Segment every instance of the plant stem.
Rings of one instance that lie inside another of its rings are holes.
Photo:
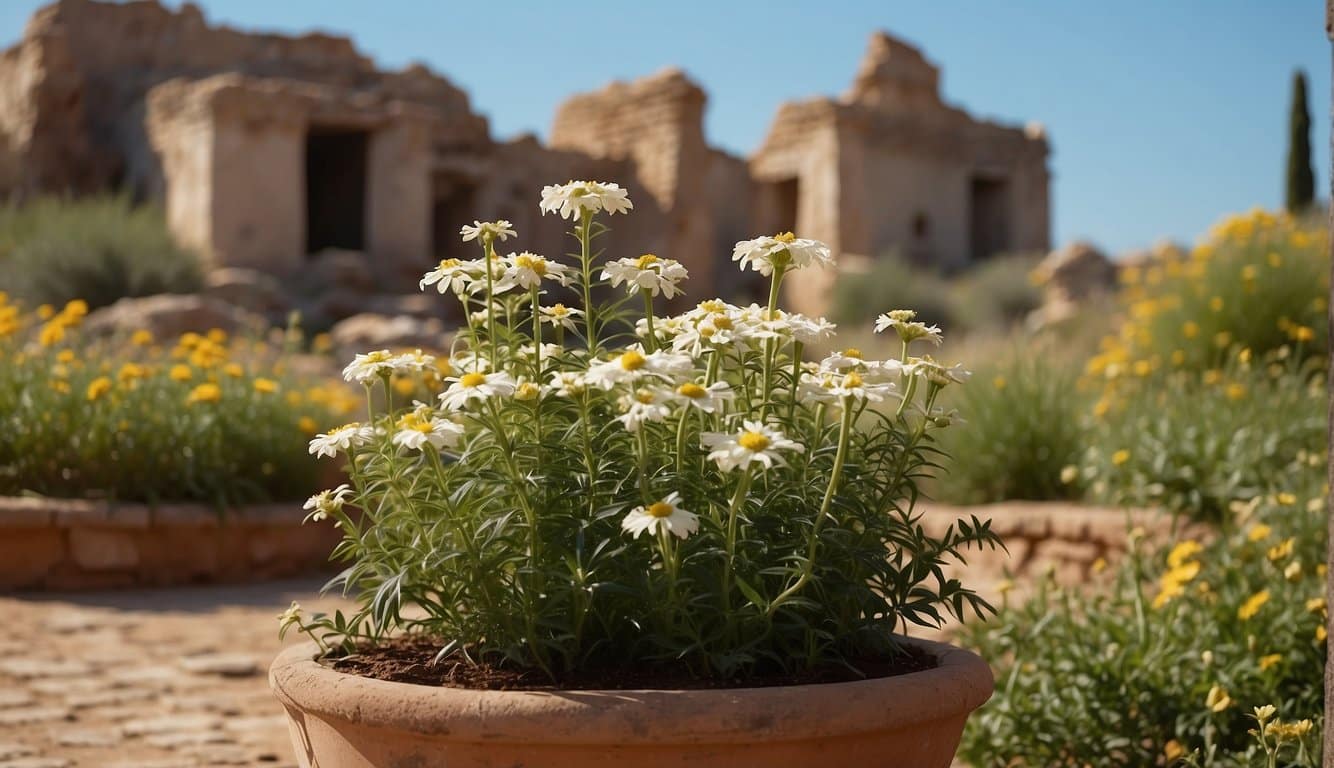
[[[768,408],[772,384],[772,369],[777,350],[777,339],[765,339],[763,366],[763,394],[760,412],[760,420],[763,421]],[[775,319],[780,287],[785,269],[785,263],[776,260],[772,277],[765,321],[771,321]]]
[[[649,289],[645,288],[640,290],[643,297],[647,330],[647,336],[645,344],[646,350],[651,353],[656,350],[657,344],[654,328],[653,296]]]
[[[494,308],[492,264],[494,253],[490,237],[484,236],[482,240],[483,260],[487,289],[486,298],[488,343],[491,345],[490,356],[493,369],[498,369],[499,363],[497,356],[497,341],[495,329],[495,317]]]
[[[597,344],[596,309],[591,300],[591,232],[592,212],[587,209],[582,209],[580,215],[579,239],[581,247],[582,290],[583,295],[587,343],[590,359],[595,355]]]
[[[723,571],[721,596],[724,614],[730,626],[731,621],[730,610],[730,601],[731,583],[735,551],[737,527],[737,520],[740,508],[747,496],[752,478],[752,472],[748,464],[743,470],[729,506],[725,538],[726,563]]]
[[[839,440],[829,481],[819,512],[813,523],[807,550],[807,556],[797,580],[774,599],[769,606],[766,613],[771,616],[778,607],[800,591],[809,580],[813,572],[816,553],[818,547],[820,530],[828,513],[841,476],[851,435],[853,421],[852,396],[844,396],[842,404],[843,412],[840,427]]]

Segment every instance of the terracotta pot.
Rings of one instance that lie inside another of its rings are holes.
[[[285,708],[299,763],[305,768],[655,768],[674,766],[746,768],[854,767],[948,768],[969,714],[989,698],[994,684],[990,668],[976,654],[945,644],[913,640],[940,660],[937,668],[907,675],[846,683],[745,689],[503,692],[434,687],[381,681],[336,672],[316,662],[314,644],[289,648],[271,665],[270,684]]]

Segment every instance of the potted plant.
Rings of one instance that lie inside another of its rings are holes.
[[[907,639],[895,631],[991,607],[942,571],[964,548],[1000,545],[986,522],[960,523],[938,538],[926,534],[913,510],[917,480],[933,466],[932,433],[951,422],[937,396],[967,373],[912,354],[915,345],[940,342],[940,331],[899,310],[883,315],[876,328],[897,335],[897,357],[871,361],[850,348],[807,363],[806,347],[832,344],[833,325],[779,309],[780,287],[795,271],[831,264],[828,247],[788,233],[737,243],[732,259],[769,279],[769,304],[739,307],[714,299],[676,316],[657,315],[657,301],[681,295],[686,268],[650,254],[606,261],[598,247],[606,218],[632,209],[625,190],[611,183],[572,182],[543,189],[541,210],[572,220],[578,250],[567,264],[524,251],[502,256],[498,247],[517,234],[505,220],[462,227],[462,238],[481,247],[475,261],[445,260],[421,281],[461,300],[468,322],[448,359],[380,351],[356,356],[344,375],[365,385],[371,418],[314,438],[311,453],[346,456],[349,483],[310,499],[311,518],[332,520],[344,535],[333,556],[350,564],[328,586],[359,599],[355,612],[305,616],[295,604],[280,620],[314,641],[285,651],[272,666],[270,683],[286,709],[299,758],[304,766],[807,766],[947,766],[968,715],[992,693],[992,674],[981,658],[948,645]],[[582,310],[543,300],[559,289],[571,289]],[[400,392],[405,376],[432,393],[411,401]],[[595,304],[593,291],[619,299]],[[643,311],[633,323],[624,305]]]

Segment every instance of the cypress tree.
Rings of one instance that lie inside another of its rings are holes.
[[[1310,134],[1310,119],[1307,106],[1306,79],[1304,72],[1299,70],[1293,75],[1292,96],[1289,121],[1289,142],[1287,158],[1285,200],[1285,206],[1289,212],[1298,213],[1310,206],[1314,197],[1314,180],[1311,162]]]

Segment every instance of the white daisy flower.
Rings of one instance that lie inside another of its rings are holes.
[[[535,382],[520,379],[515,387],[514,398],[519,401],[530,401],[539,399],[545,396],[547,388]]]
[[[683,315],[677,315],[659,318],[655,318],[654,329],[655,337],[662,342],[668,342],[687,330],[691,325],[689,320]],[[648,335],[647,318],[639,318],[636,322],[636,336],[643,338]]]
[[[744,420],[742,431],[736,434],[706,432],[701,434],[702,447],[712,450],[707,458],[716,462],[721,470],[726,471],[756,463],[766,469],[777,465],[782,466],[786,463],[778,451],[789,451],[804,452],[804,446],[785,437],[781,432],[758,421]]]
[[[663,422],[670,413],[669,404],[673,399],[670,393],[654,388],[639,388],[630,396],[623,396],[619,403],[625,413],[617,418],[629,432],[636,432],[642,424],[650,422]]]
[[[680,493],[674,492],[652,505],[637,507],[631,510],[622,521],[622,530],[638,538],[641,533],[647,532],[651,535],[655,535],[664,530],[682,539],[698,530],[699,523],[697,515],[680,507]]]
[[[689,277],[685,267],[675,260],[660,258],[653,254],[645,254],[637,258],[624,258],[606,263],[600,279],[608,280],[613,288],[625,283],[628,293],[637,293],[645,289],[653,296],[662,295],[669,300],[684,292],[679,288],[679,284]]]
[[[615,183],[584,181],[571,181],[562,185],[550,185],[543,187],[540,208],[543,213],[557,213],[564,219],[578,218],[583,210],[587,210],[595,214],[605,209],[609,214],[623,213],[633,208],[625,190]]]
[[[470,372],[458,377],[450,377],[447,381],[453,382],[447,390],[439,395],[442,405],[449,410],[458,410],[463,408],[472,400],[487,400],[492,397],[513,395],[517,383],[505,372],[488,373]]]
[[[921,376],[931,383],[941,387],[954,383],[963,384],[972,376],[971,372],[963,368],[962,364],[957,364],[948,367],[928,357],[913,359],[905,368],[909,373]]]
[[[568,351],[566,347],[548,342],[541,345],[541,357],[545,364],[550,361],[566,355]],[[519,355],[524,358],[529,359],[534,357],[536,350],[535,345],[528,343],[521,346],[518,351]]]
[[[733,253],[733,261],[739,262],[742,269],[749,268],[766,276],[773,274],[775,262],[782,262],[787,269],[800,269],[814,264],[823,268],[834,264],[829,247],[818,241],[796,237],[788,231],[775,236],[765,236],[736,243]]]
[[[348,451],[352,448],[365,445],[374,437],[375,431],[373,427],[353,422],[316,436],[309,442],[309,453],[317,457],[334,456],[338,453]]]
[[[575,397],[583,394],[587,389],[587,384],[582,374],[575,372],[560,372],[553,374],[550,384],[551,390],[560,397]]]
[[[727,401],[732,400],[735,396],[729,384],[725,382],[717,382],[707,387],[689,381],[680,385],[675,389],[674,396],[679,402],[707,413],[714,413]]]
[[[819,370],[837,372],[853,368],[864,368],[866,363],[860,350],[855,348],[847,348],[843,350],[831,353],[819,362]]]
[[[388,375],[394,371],[398,356],[386,349],[355,355],[354,360],[343,369],[343,376],[345,380],[367,383]]]
[[[480,259],[475,261],[477,276],[469,286],[468,291],[473,294],[481,293],[487,291],[486,269],[489,264],[491,275],[491,290],[493,298],[516,287],[518,283],[510,271],[507,260],[498,255],[493,258],[484,260]],[[498,311],[503,311],[501,304],[497,303]]]
[[[317,522],[325,520],[331,515],[341,511],[352,491],[347,484],[340,484],[337,488],[323,491],[312,496],[303,504],[303,509],[310,512],[305,520]]]
[[[909,343],[923,339],[939,347],[943,339],[941,330],[938,326],[925,324],[914,320],[916,313],[911,310],[895,310],[888,313],[879,315],[875,323],[874,330],[878,333],[890,328],[894,328],[902,342]]]
[[[800,391],[804,397],[814,400],[841,403],[846,397],[861,401],[880,402],[896,388],[892,383],[871,381],[856,371],[849,371],[845,373],[826,371],[811,377],[804,377],[800,386]]]
[[[472,225],[464,225],[460,230],[460,234],[464,243],[481,238],[484,242],[498,240],[503,242],[510,236],[516,236],[517,232],[513,228],[511,222],[502,219],[492,222],[483,222],[475,220]]]
[[[824,318],[810,318],[797,313],[786,314],[786,319],[790,333],[795,340],[803,344],[813,344],[822,342],[834,337],[837,326]]]
[[[555,326],[559,325],[570,331],[576,331],[577,327],[574,318],[584,315],[581,309],[569,308],[560,303],[548,307],[540,307],[541,322]]]
[[[450,258],[441,261],[435,269],[426,273],[419,283],[419,288],[424,291],[429,285],[436,285],[438,292],[442,294],[452,292],[457,295],[461,295],[470,289],[473,283],[481,273],[481,266],[479,261],[466,261]]]
[[[511,254],[505,258],[506,268],[502,281],[511,282],[527,290],[538,287],[544,279],[551,279],[563,286],[568,286],[574,277],[574,271],[569,267],[550,261],[539,255],[526,251],[516,254]]]
[[[398,422],[392,440],[394,445],[420,451],[428,445],[438,450],[443,448],[456,446],[464,433],[464,428],[454,421],[437,417],[431,414],[429,407],[418,407],[416,410],[403,416]]]
[[[595,364],[588,371],[585,378],[589,384],[609,390],[617,384],[636,380],[643,376],[652,375],[669,379],[677,379],[683,377],[693,369],[693,361],[689,356],[671,353],[661,350],[646,355],[641,345],[635,345],[608,361]]]
[[[410,373],[436,369],[436,358],[432,355],[424,353],[421,349],[417,349],[412,352],[408,352],[397,355],[390,361],[393,366],[393,371],[397,373]]]

